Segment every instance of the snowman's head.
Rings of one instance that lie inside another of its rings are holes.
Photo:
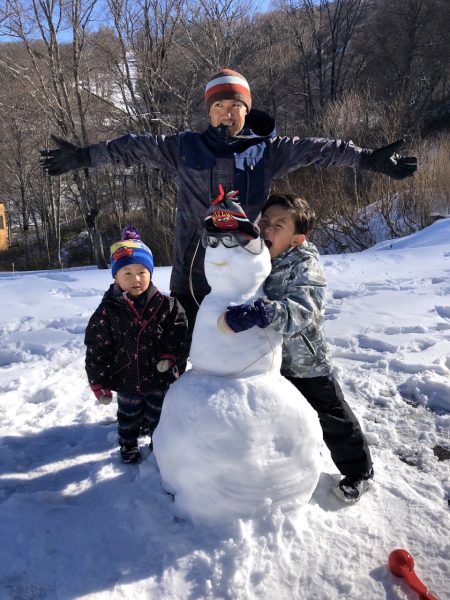
[[[241,294],[251,293],[256,290],[268,275],[271,269],[270,253],[260,235],[260,230],[256,225],[250,222],[240,205],[234,201],[235,192],[230,192],[226,197],[221,188],[221,195],[214,200],[205,218],[202,240],[203,245],[206,249],[205,258],[205,273],[209,284],[214,292],[234,293]]]
[[[259,254],[252,254],[240,245],[229,248],[220,243],[216,246],[207,246],[205,256],[205,274],[213,293],[220,293],[230,297],[230,293],[237,296],[248,294],[253,294],[271,272],[271,262],[269,250],[265,245]]]

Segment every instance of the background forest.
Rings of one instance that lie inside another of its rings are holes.
[[[278,190],[299,192],[314,205],[320,221],[314,238],[323,251],[338,252],[363,249],[375,243],[381,227],[385,238],[403,235],[429,224],[436,216],[449,216],[450,84],[450,3],[446,0],[334,0],[278,0],[269,6],[246,0],[0,0],[0,201],[5,202],[10,249],[0,254],[0,270],[27,269],[86,264],[107,265],[109,243],[118,236],[124,222],[134,222],[154,252],[157,265],[170,265],[175,203],[175,182],[156,170],[141,166],[123,170],[112,166],[94,171],[80,171],[53,179],[43,176],[38,163],[40,149],[52,147],[51,133],[83,146],[132,131],[168,134],[184,128],[200,130],[208,124],[203,103],[204,83],[223,65],[244,73],[251,86],[254,106],[275,116],[278,135],[341,137],[370,148],[406,138],[408,153],[419,156],[419,170],[415,177],[398,183],[380,175],[361,173],[347,169],[304,168],[275,183]]]

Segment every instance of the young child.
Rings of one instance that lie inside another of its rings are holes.
[[[118,411],[118,431],[121,457],[124,462],[133,463],[139,460],[138,436],[145,417],[151,435],[158,424],[164,396],[171,383],[178,377],[177,358],[183,355],[187,332],[187,322],[184,311],[176,299],[161,294],[152,283],[153,257],[149,248],[141,241],[139,233],[133,226],[127,226],[123,231],[121,240],[111,246],[111,268],[114,282],[106,292],[100,304],[90,319],[85,333],[86,355],[85,365],[90,386],[97,399],[103,404],[110,404],[113,390],[117,391]]]
[[[262,327],[270,326],[283,333],[283,349],[282,374],[290,380],[317,412],[322,428],[324,441],[336,466],[344,477],[334,491],[340,497],[349,502],[356,502],[368,487],[367,481],[373,477],[372,461],[367,443],[357,419],[344,398],[341,388],[332,373],[331,353],[325,338],[324,327],[324,305],[326,282],[316,246],[305,239],[315,221],[315,214],[304,200],[294,195],[270,195],[262,210],[259,225],[272,259],[272,270],[264,285],[264,289],[267,299],[258,299],[251,305],[241,305],[228,308],[224,315],[225,322],[236,333],[255,325]]]

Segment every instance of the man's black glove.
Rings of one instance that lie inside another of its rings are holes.
[[[375,150],[364,149],[362,150],[359,168],[384,174],[396,179],[400,180],[413,175],[417,169],[417,157],[412,157],[402,156],[396,153],[401,150],[405,144],[404,140],[399,140],[389,145]]]
[[[90,159],[89,148],[79,147],[61,138],[51,135],[51,140],[59,147],[51,150],[43,150],[39,153],[41,154],[40,164],[46,174],[51,176],[60,175],[72,170],[90,167],[91,163]]]

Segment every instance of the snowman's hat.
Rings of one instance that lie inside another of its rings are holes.
[[[225,194],[223,187],[219,184],[219,195],[212,201],[212,205],[208,210],[205,218],[202,239],[202,243],[204,247],[210,246],[215,247],[222,240],[226,247],[231,247],[239,245],[254,254],[260,254],[264,247],[264,243],[260,236],[260,231],[259,227],[250,221],[242,208],[235,200],[237,197],[237,191],[232,191]]]

